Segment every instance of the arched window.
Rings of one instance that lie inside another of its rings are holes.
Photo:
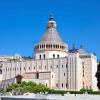
[[[84,83],[83,81],[83,85],[84,87]]]
[[[57,58],[59,58],[59,55],[57,55]]]
[[[2,74],[2,70],[0,68],[0,74]]]
[[[55,45],[53,45],[53,48],[55,48]]]
[[[22,76],[21,75],[17,75],[16,78],[17,83],[20,84],[22,80]]]
[[[44,47],[45,49],[45,45],[44,43]]]
[[[84,65],[82,66],[83,68],[84,70]]]
[[[55,58],[55,54],[53,54],[53,58]]]
[[[53,74],[52,77],[53,79]]]
[[[50,48],[50,45],[47,46]]]
[[[57,67],[58,69],[58,64]]]
[[[67,63],[66,65],[66,69],[68,67]]]
[[[31,70],[30,66],[29,69],[30,70]]]
[[[51,68],[52,70],[52,65]]]
[[[84,74],[83,72],[83,76],[84,78]]]
[[[46,48],[48,48],[48,45],[46,45]]]
[[[52,44],[51,47],[52,49]]]
[[[46,65],[45,68],[46,70]]]
[[[43,44],[42,47],[43,49]]]
[[[43,56],[45,60],[45,53]]]
[[[66,82],[66,87],[67,89],[68,85]]]
[[[58,47],[56,44],[56,49]]]

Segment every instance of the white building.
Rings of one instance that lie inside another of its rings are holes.
[[[22,61],[22,57],[18,54],[14,55],[16,56],[0,56],[0,62],[4,62],[17,61]]]
[[[64,43],[62,39],[60,38],[59,33],[58,33],[56,28],[57,26],[52,16],[51,15],[50,19],[47,24],[46,31],[39,43],[37,43],[34,49],[35,53],[34,54],[34,59],[31,61],[18,61],[4,62],[0,68],[0,75],[1,87],[5,87],[9,84],[13,84],[11,83],[15,82],[15,78],[16,76],[20,76],[24,79],[23,80],[29,81],[27,80],[32,80],[38,83],[43,83],[48,86],[55,89],[70,90],[68,91],[75,90],[79,90],[83,88],[97,90],[97,81],[95,76],[97,69],[97,57],[92,54],[87,53],[83,48],[78,49],[72,48],[72,50],[68,50],[68,45]]]

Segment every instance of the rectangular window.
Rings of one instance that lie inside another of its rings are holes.
[[[43,55],[44,57],[45,60],[45,54]]]
[[[59,58],[59,55],[57,55],[57,58]]]
[[[39,79],[39,73],[37,71],[36,75],[36,79]]]
[[[66,89],[68,86],[66,82],[66,84]]]
[[[58,69],[58,64],[57,67]]]
[[[41,55],[39,55],[40,60],[41,59]]]
[[[53,79],[53,74],[52,77]]]
[[[83,71],[83,78],[84,76],[84,69]]]
[[[52,70],[52,65],[51,68]]]
[[[64,75],[65,77],[65,72]]]
[[[66,65],[66,69],[68,67],[67,63]]]
[[[63,87],[63,82],[62,84],[62,89]]]
[[[84,70],[84,65],[83,68]]]
[[[83,85],[84,87],[84,83],[83,81]]]

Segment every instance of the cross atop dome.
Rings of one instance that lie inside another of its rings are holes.
[[[53,15],[50,15],[50,21],[54,21]]]
[[[56,26],[57,26],[55,21],[54,20],[53,15],[50,15],[49,21],[47,23],[47,27],[45,28],[56,28]]]

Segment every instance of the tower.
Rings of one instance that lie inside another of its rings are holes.
[[[60,37],[58,31],[57,30],[57,26],[55,21],[54,20],[53,16],[50,16],[50,18],[48,22],[47,21],[46,31],[44,35],[36,46],[35,45],[34,52],[35,50],[34,57],[36,59],[42,59],[57,58],[65,57],[69,54],[67,53],[68,51],[68,45],[65,44]]]

